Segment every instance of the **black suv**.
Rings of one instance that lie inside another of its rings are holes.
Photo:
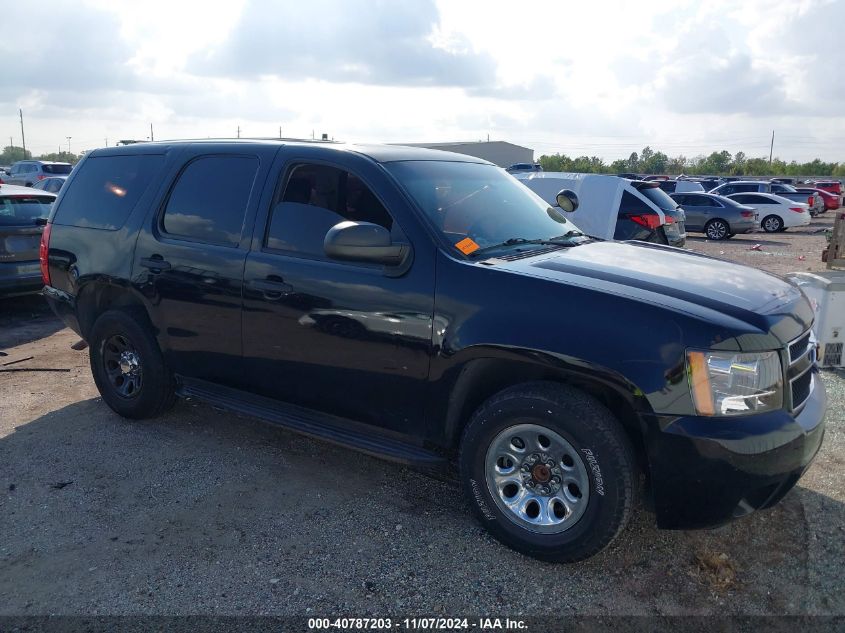
[[[92,374],[106,404],[129,419],[155,416],[173,404],[175,396],[191,396],[355,449],[427,469],[458,473],[467,497],[482,524],[499,540],[531,556],[553,561],[575,561],[599,552],[624,528],[645,484],[661,528],[696,528],[716,525],[776,503],[796,482],[821,447],[826,396],[815,368],[811,305],[796,287],[773,275],[665,246],[585,238],[565,215],[578,201],[563,192],[551,207],[498,167],[473,157],[417,148],[247,141],[185,141],[100,149],[86,155],[60,194],[43,237],[44,291],[54,310],[89,343]]]

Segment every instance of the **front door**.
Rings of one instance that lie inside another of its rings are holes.
[[[422,435],[424,396],[431,350],[434,283],[434,248],[432,242],[413,238],[406,230],[412,221],[408,204],[379,166],[353,153],[336,164],[320,163],[308,148],[291,148],[278,167],[279,183],[266,206],[266,221],[259,212],[253,244],[245,266],[243,332],[246,387],[262,395],[403,433]],[[329,228],[345,220],[372,222],[388,228],[394,242],[410,243],[415,250],[413,262],[407,270],[391,270],[380,265],[333,261],[323,252],[323,241]]]

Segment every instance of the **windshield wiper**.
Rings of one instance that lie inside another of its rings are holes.
[[[564,240],[574,237],[582,237],[585,235],[579,231],[571,230],[563,235],[545,239],[528,239],[519,237],[510,238],[500,243],[484,247],[473,252],[471,255],[473,257],[505,247],[516,245],[545,245],[568,246],[573,244]]]

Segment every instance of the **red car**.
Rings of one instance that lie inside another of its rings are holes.
[[[800,187],[796,189],[799,193],[804,193],[809,195],[814,194],[819,195],[822,199],[824,203],[824,207],[825,211],[830,210],[835,210],[840,208],[840,195],[818,188],[804,187]]]
[[[840,196],[842,195],[842,186],[841,182],[834,180],[829,180],[821,181],[822,180],[813,182],[813,186],[824,191]]]

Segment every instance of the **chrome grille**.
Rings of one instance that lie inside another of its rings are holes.
[[[811,331],[808,330],[807,332],[789,344],[789,362],[791,366],[793,364],[798,360],[804,356],[810,349],[811,345]]]
[[[803,407],[813,390],[813,370],[816,364],[815,343],[811,329],[807,331],[792,341],[788,345],[789,370],[787,375],[794,371],[801,371],[799,375],[789,378],[788,384],[790,388],[791,402],[791,408],[794,413],[799,411]],[[807,366],[801,372],[802,360]]]
[[[805,372],[790,382],[793,407],[793,412],[801,407],[811,394],[813,377],[812,365]]]

